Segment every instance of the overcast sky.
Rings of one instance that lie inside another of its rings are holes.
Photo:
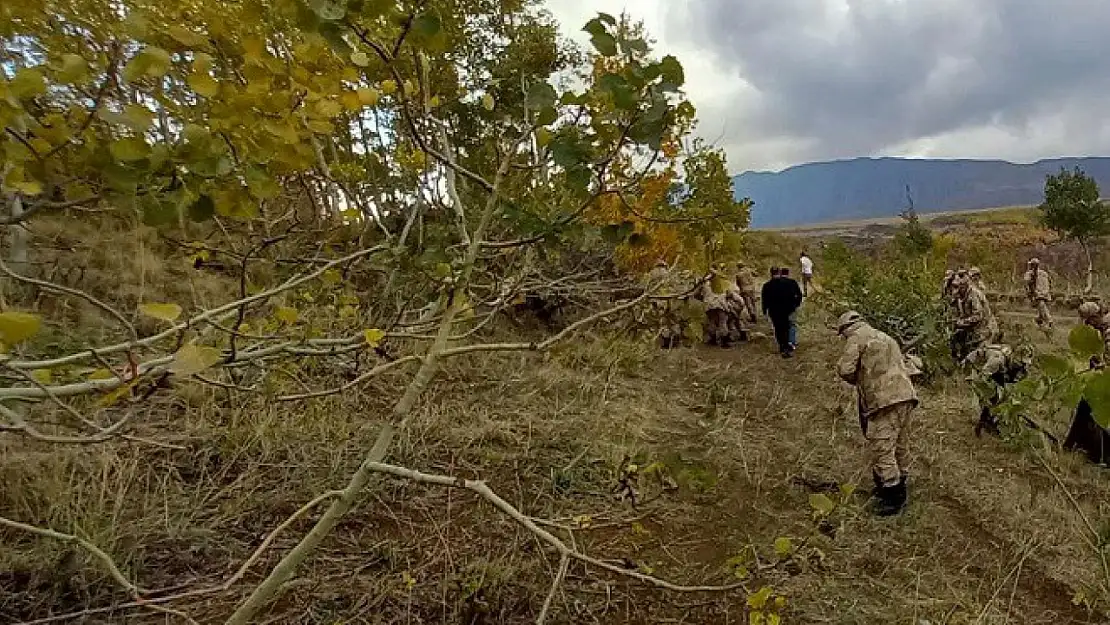
[[[687,70],[687,91],[699,111],[701,135],[727,150],[731,170],[774,169],[809,161],[875,155],[989,158],[1027,161],[1056,156],[1110,155],[1110,0],[694,0],[548,0],[547,6],[560,21],[566,34],[588,42],[580,27],[599,10],[618,15],[624,8],[644,22],[661,52],[675,54]]]

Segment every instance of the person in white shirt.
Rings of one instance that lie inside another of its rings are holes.
[[[803,295],[808,297],[812,282],[814,266],[813,262],[804,250],[800,256],[800,261],[802,276]]]

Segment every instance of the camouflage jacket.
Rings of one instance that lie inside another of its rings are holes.
[[[997,334],[998,327],[988,301],[984,293],[972,286],[964,296],[957,301],[957,327],[968,332],[973,339],[980,341],[992,341]]]
[[[746,295],[754,295],[757,289],[757,281],[754,272],[749,268],[746,267],[739,270],[735,279],[735,283],[742,293]]]
[[[1045,270],[1039,268],[1036,270],[1031,270],[1027,271],[1024,277],[1028,296],[1033,300],[1051,300],[1051,294],[1050,282],[1048,274]]]
[[[992,344],[986,344],[972,351],[966,358],[966,364],[978,368],[979,375],[984,379],[988,379],[1009,366],[1013,351],[1008,345]]]
[[[838,365],[838,373],[843,380],[856,386],[858,390],[861,418],[869,417],[879,410],[897,404],[909,401],[918,404],[918,397],[906,366],[906,362],[898,343],[888,335],[865,323],[860,323],[847,331],[847,344]]]

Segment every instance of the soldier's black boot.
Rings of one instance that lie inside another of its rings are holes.
[[[906,482],[904,479],[897,484],[892,486],[880,486],[874,495],[876,496],[873,511],[875,515],[881,517],[889,517],[901,513],[906,503],[907,495],[907,487]]]

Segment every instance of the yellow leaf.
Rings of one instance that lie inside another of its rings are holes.
[[[332,123],[326,120],[309,120],[306,124],[309,130],[313,131],[314,133],[325,134],[329,134],[333,132],[335,127]]]
[[[315,112],[323,117],[330,119],[340,114],[342,110],[340,103],[333,100],[323,99],[316,103],[315,108]]]
[[[378,347],[386,334],[385,332],[379,329],[368,329],[364,331],[363,335],[366,342],[369,347],[374,348]]]
[[[781,625],[781,616],[775,613],[771,613],[767,615],[767,625]]]
[[[429,101],[429,106],[433,108],[439,107],[441,104],[441,100],[439,96],[432,96]]]
[[[22,68],[15,73],[15,75],[7,85],[11,94],[17,98],[22,99],[30,98],[46,93],[47,87],[45,79],[41,70],[37,68]]]
[[[790,554],[793,550],[793,545],[791,539],[787,537],[780,537],[775,540],[774,545],[774,549],[779,556],[785,556]]]
[[[52,370],[48,369],[37,369],[31,372],[31,377],[40,384],[45,385],[49,385],[53,380]]]
[[[352,63],[360,67],[364,67],[368,66],[370,62],[370,58],[366,53],[359,51],[354,52],[350,55],[350,59]]]
[[[765,586],[758,591],[748,597],[747,602],[749,607],[755,610],[762,610],[765,606],[767,602],[771,597],[773,591],[771,587]]]
[[[182,308],[178,304],[172,303],[145,303],[140,305],[139,309],[141,313],[149,317],[169,322],[172,322],[179,318],[182,312]]]
[[[114,158],[123,162],[128,162],[137,161],[147,157],[150,152],[150,146],[140,137],[127,137],[113,142],[109,147],[109,151]]]
[[[357,111],[363,108],[363,103],[358,93],[350,91],[343,93],[340,97],[340,101],[345,109],[349,111]]]
[[[537,146],[544,147],[548,145],[552,139],[552,135],[551,131],[546,128],[539,128],[536,132],[536,136]]]
[[[100,402],[102,406],[109,407],[113,405],[125,396],[130,395],[131,388],[130,385],[124,385],[108,393],[101,398]]]
[[[378,104],[380,100],[380,93],[376,90],[372,88],[362,87],[357,90],[358,97],[362,104],[369,106],[374,106]]]
[[[402,86],[404,94],[407,96],[410,96],[416,93],[417,89],[414,83],[409,80],[405,80]]]
[[[184,346],[175,353],[174,359],[169,368],[174,373],[181,376],[190,376],[208,369],[218,363],[223,358],[221,350],[213,347],[196,345],[192,343]]]
[[[33,314],[18,312],[5,312],[0,314],[0,340],[7,345],[14,345],[30,338],[39,332],[41,325],[41,318]]]
[[[775,608],[781,610],[786,606],[786,597],[782,596],[777,596],[774,601]]]
[[[113,372],[106,368],[100,368],[95,370],[87,376],[89,380],[98,380],[111,379],[117,377]]]
[[[208,98],[214,98],[219,92],[219,86],[218,82],[206,73],[195,73],[190,75],[187,81],[189,86],[199,95]]]
[[[489,111],[493,111],[495,107],[495,101],[492,95],[487,93],[482,96],[481,101],[482,105],[485,109]]]
[[[381,83],[381,92],[386,95],[391,95],[397,92],[397,84],[394,80],[386,80]]]
[[[33,196],[41,194],[43,190],[42,184],[40,182],[33,180],[26,180],[13,184],[12,188],[27,196]]]
[[[193,71],[199,73],[208,73],[212,66],[214,60],[212,55],[205,53],[195,53],[193,61]]]
[[[61,60],[61,64],[58,78],[61,82],[73,84],[82,82],[88,76],[88,65],[84,58],[75,54],[64,54]]]
[[[168,29],[167,34],[176,41],[186,47],[191,48],[204,45],[207,41],[206,37],[193,32],[178,24],[175,24]]]
[[[172,62],[171,55],[166,50],[152,46],[147,48],[141,53],[146,61],[145,66],[145,75],[152,78],[160,78],[169,72]]]
[[[274,317],[285,324],[295,324],[299,318],[299,314],[297,310],[291,307],[284,306],[280,306],[275,310]]]
[[[145,132],[153,122],[154,118],[154,113],[149,109],[143,106],[134,104],[125,106],[122,117],[126,124],[133,130],[137,132]]]

